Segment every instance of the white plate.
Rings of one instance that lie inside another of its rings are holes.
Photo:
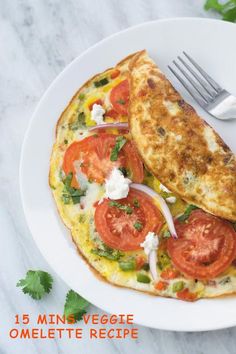
[[[20,170],[20,181],[22,198],[25,215],[30,229],[37,245],[50,265],[68,285],[95,305],[111,313],[133,313],[136,323],[155,328],[180,331],[189,331],[212,330],[236,325],[236,298],[230,297],[212,300],[201,300],[195,303],[187,303],[179,300],[160,298],[125,289],[115,287],[97,279],[77,253],[70,238],[69,233],[60,220],[48,185],[49,160],[54,139],[55,126],[58,118],[70,99],[83,82],[95,74],[112,66],[130,53],[145,48],[188,101],[193,104],[208,122],[215,128],[234,151],[236,150],[235,133],[233,139],[233,132],[236,128],[236,122],[225,122],[219,121],[205,114],[177,83],[167,70],[167,65],[184,50],[191,54],[224,87],[236,95],[236,75],[235,71],[236,53],[234,44],[236,36],[236,25],[215,20],[187,18],[156,21],[142,24],[114,35],[97,44],[85,52],[71,63],[56,79],[46,92],[39,103],[32,119],[24,141]]]

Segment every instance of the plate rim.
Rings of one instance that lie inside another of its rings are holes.
[[[27,144],[32,126],[37,116],[39,110],[49,93],[57,84],[66,73],[69,68],[78,60],[78,61],[103,43],[108,42],[113,38],[125,33],[154,23],[165,22],[180,22],[184,21],[191,22],[214,22],[221,23],[222,26],[231,27],[235,26],[235,24],[217,19],[200,17],[173,17],[171,18],[166,18],[143,22],[114,33],[106,37],[89,47],[73,59],[53,80],[46,89],[37,103],[35,108],[29,120],[21,147],[19,170],[19,185],[21,201],[26,222],[31,235],[36,245],[43,257],[60,279],[69,285],[69,282],[63,278],[50,260],[48,256],[46,256],[38,243],[30,224],[27,214],[26,202],[24,197],[23,176],[23,167]],[[153,326],[145,320],[139,321],[139,320],[134,323],[150,328],[179,332],[183,331],[188,332],[196,332],[216,330],[233,327],[236,326],[236,320],[220,325],[210,326],[204,325],[188,329],[181,327],[177,328],[169,322],[169,326]],[[106,307],[97,304],[89,300],[91,304],[111,314],[112,312]],[[214,300],[212,299],[207,299],[207,301]]]

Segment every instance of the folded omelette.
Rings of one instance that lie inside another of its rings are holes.
[[[83,257],[94,273],[112,284],[160,296],[171,297],[188,301],[234,293],[236,289],[236,234],[233,223],[236,219],[236,203],[235,156],[215,131],[200,118],[192,107],[182,99],[144,50],[130,55],[115,66],[89,79],[76,93],[62,114],[57,124],[56,135],[50,162],[49,182],[61,219],[70,231],[79,256]],[[77,281],[83,281],[81,274]]]

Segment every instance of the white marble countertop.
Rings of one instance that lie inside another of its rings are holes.
[[[0,129],[1,133],[0,146],[0,216],[1,238],[0,262],[1,272],[0,301],[1,307],[0,330],[0,354],[71,353],[135,353],[190,354],[223,354],[236,353],[236,328],[206,333],[176,333],[150,329],[139,326],[139,340],[109,340],[90,341],[85,339],[81,342],[74,340],[10,340],[7,332],[13,326],[15,313],[29,313],[34,317],[39,313],[57,313],[61,311],[68,288],[49,267],[36,247],[25,222],[19,192],[18,171],[22,141],[32,113],[37,103],[45,90],[60,71],[85,49],[107,36],[128,27],[145,21],[168,17],[186,16],[209,17],[214,15],[203,10],[203,0],[134,0],[130,1],[120,0],[0,0]],[[28,269],[41,269],[49,271],[54,276],[54,288],[50,296],[37,302],[22,293],[15,285],[18,280],[23,277]],[[90,312],[103,312],[91,306]]]

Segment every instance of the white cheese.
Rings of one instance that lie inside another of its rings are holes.
[[[176,197],[175,196],[171,196],[164,199],[168,202],[168,203],[173,204],[176,202]]]
[[[105,180],[105,183],[106,197],[110,199],[115,200],[121,199],[127,197],[127,196],[129,192],[129,184],[132,183],[130,179],[124,177],[124,176],[120,170],[116,168],[114,168],[111,173],[108,179]]]
[[[101,105],[95,103],[94,105],[93,103],[93,107],[91,112],[91,116],[92,120],[94,120],[98,125],[103,124],[105,123],[103,119],[103,114],[104,116],[105,111]]]
[[[148,232],[144,241],[139,245],[144,248],[144,251],[147,256],[152,252],[150,251],[157,250],[159,244],[159,240],[157,235],[153,232]]]
[[[168,188],[164,186],[164,185],[160,183],[160,190],[166,192],[166,193],[170,193],[170,189],[169,191]]]

